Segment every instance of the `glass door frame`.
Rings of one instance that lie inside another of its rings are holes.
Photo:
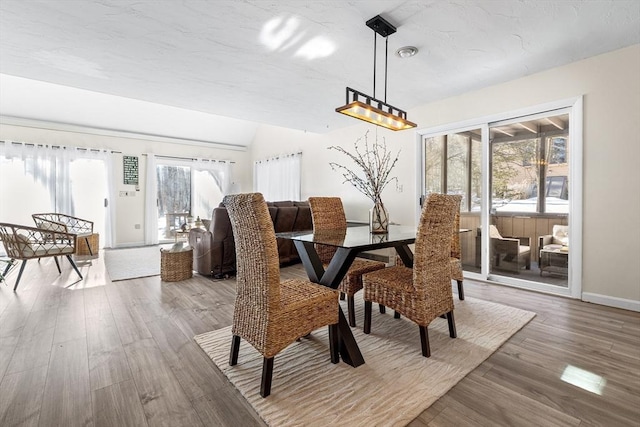
[[[482,175],[481,224],[483,229],[488,231],[491,217],[490,212],[491,204],[490,189],[490,146],[489,127],[502,122],[518,121],[525,117],[552,115],[559,111],[569,114],[569,133],[571,140],[571,155],[569,163],[569,181],[572,185],[569,200],[570,223],[569,234],[571,245],[569,256],[568,287],[564,288],[533,281],[491,274],[489,270],[489,252],[490,238],[489,233],[481,233],[481,273],[465,271],[464,276],[472,279],[503,284],[514,287],[576,298],[581,298],[582,292],[582,234],[583,212],[582,205],[583,181],[583,97],[580,96],[512,111],[424,129],[417,129],[416,134],[416,196],[419,201],[424,193],[424,182],[425,161],[423,147],[425,138],[438,136],[443,134],[463,132],[477,129],[481,130],[482,157],[481,161]],[[417,202],[415,216],[417,225],[421,212],[421,204]]]

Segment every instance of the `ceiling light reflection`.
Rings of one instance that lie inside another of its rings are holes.
[[[262,44],[271,50],[276,50],[288,40],[289,41],[299,26],[299,22],[297,18],[291,16],[287,21],[280,17],[272,19],[264,24],[260,33],[259,39],[261,44]]]
[[[602,395],[602,392],[606,384],[606,379],[596,374],[571,365],[568,365],[562,373],[561,380],[595,394]]]
[[[271,51],[278,51],[282,52],[294,50],[294,56],[303,58],[309,60],[331,56],[336,50],[335,44],[328,38],[322,35],[318,35],[308,34],[309,31],[301,28],[301,21],[296,17],[277,17],[270,20],[264,24],[259,35],[259,42]]]
[[[307,42],[296,51],[295,56],[302,57],[306,59],[311,60],[318,58],[327,57],[334,53],[336,49],[334,44],[329,40],[325,37],[321,36],[317,36]]]

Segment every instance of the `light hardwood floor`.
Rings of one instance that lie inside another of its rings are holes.
[[[9,274],[9,284],[0,283],[0,426],[264,426],[253,410],[193,341],[192,336],[231,324],[235,285],[234,280],[216,280],[196,275],[190,280],[172,283],[161,282],[159,276],[111,283],[106,273],[101,252],[100,258],[77,257],[85,280],[75,284],[77,277],[65,259],[61,264],[64,272],[59,276],[52,259],[29,262],[17,293],[12,292],[17,270]],[[567,425],[640,426],[640,314],[587,303],[466,280],[464,294],[537,312],[537,316],[469,375],[410,424],[414,426],[464,426],[468,425],[543,426]],[[282,277],[306,277],[300,265],[282,268]],[[573,379],[601,391],[587,391],[560,378],[574,370]]]

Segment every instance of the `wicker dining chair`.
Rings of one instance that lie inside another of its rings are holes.
[[[458,297],[460,300],[464,300],[464,295],[463,282],[464,278],[461,260],[460,226],[460,211],[458,210],[455,216],[453,229],[451,243],[450,263],[451,269],[451,279],[457,281]]]
[[[22,261],[13,291],[17,290],[18,285],[28,260],[49,257],[53,257],[60,274],[62,272],[57,256],[65,256],[81,279],[83,279],[82,275],[72,258],[71,255],[75,253],[76,241],[76,235],[48,229],[44,229],[7,223],[0,223],[0,239],[3,243],[8,257],[12,260],[20,260]]]
[[[458,294],[459,300],[464,300],[464,295],[463,282],[464,278],[461,260],[460,228],[460,214],[458,210],[455,217],[452,235],[450,260],[451,272],[451,279],[457,282]],[[404,265],[400,257],[396,256],[395,264],[400,266]]]
[[[274,227],[265,201],[261,193],[226,195],[223,202],[227,209],[234,235],[237,265],[237,286],[232,329],[232,343],[229,363],[233,367],[237,362],[241,337],[263,355],[263,363],[260,395],[265,398],[270,394],[273,370],[273,357],[290,344],[318,328],[329,326],[329,344],[332,363],[338,363],[338,330],[339,308],[337,291],[309,281],[294,279],[280,280],[279,259]]]
[[[371,328],[371,314],[372,302],[385,305],[418,324],[420,333],[423,356],[430,357],[430,351],[427,327],[433,320],[442,315],[446,315],[451,338],[457,337],[453,312],[454,307],[451,280],[450,256],[451,252],[451,235],[456,213],[460,206],[461,196],[446,195],[434,193],[429,196],[422,211],[416,237],[413,269],[402,266],[396,266],[365,274],[363,278],[365,307],[365,316],[364,333],[369,335]]]
[[[347,226],[346,217],[341,199],[338,197],[308,197],[311,212],[314,232],[329,232],[339,230],[346,230]],[[357,258],[352,264],[337,289],[343,294],[346,295],[348,307],[348,322],[351,327],[356,327],[355,312],[355,302],[354,295],[363,288],[362,279],[362,275],[366,273],[382,269],[386,267],[385,263],[379,261]],[[327,268],[329,263],[336,252],[337,248],[333,246],[323,245],[315,245],[315,248],[325,269]]]

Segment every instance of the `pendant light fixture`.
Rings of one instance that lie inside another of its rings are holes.
[[[346,88],[346,105],[339,107],[334,111],[395,131],[408,129],[416,127],[416,124],[407,120],[407,115],[405,111],[386,103],[387,79],[388,45],[388,36],[396,32],[396,28],[378,14],[366,22],[366,25],[374,31],[374,51],[373,96],[370,96],[349,87]],[[385,38],[385,88],[384,101],[375,98],[376,94],[376,56],[377,36],[379,35]]]

